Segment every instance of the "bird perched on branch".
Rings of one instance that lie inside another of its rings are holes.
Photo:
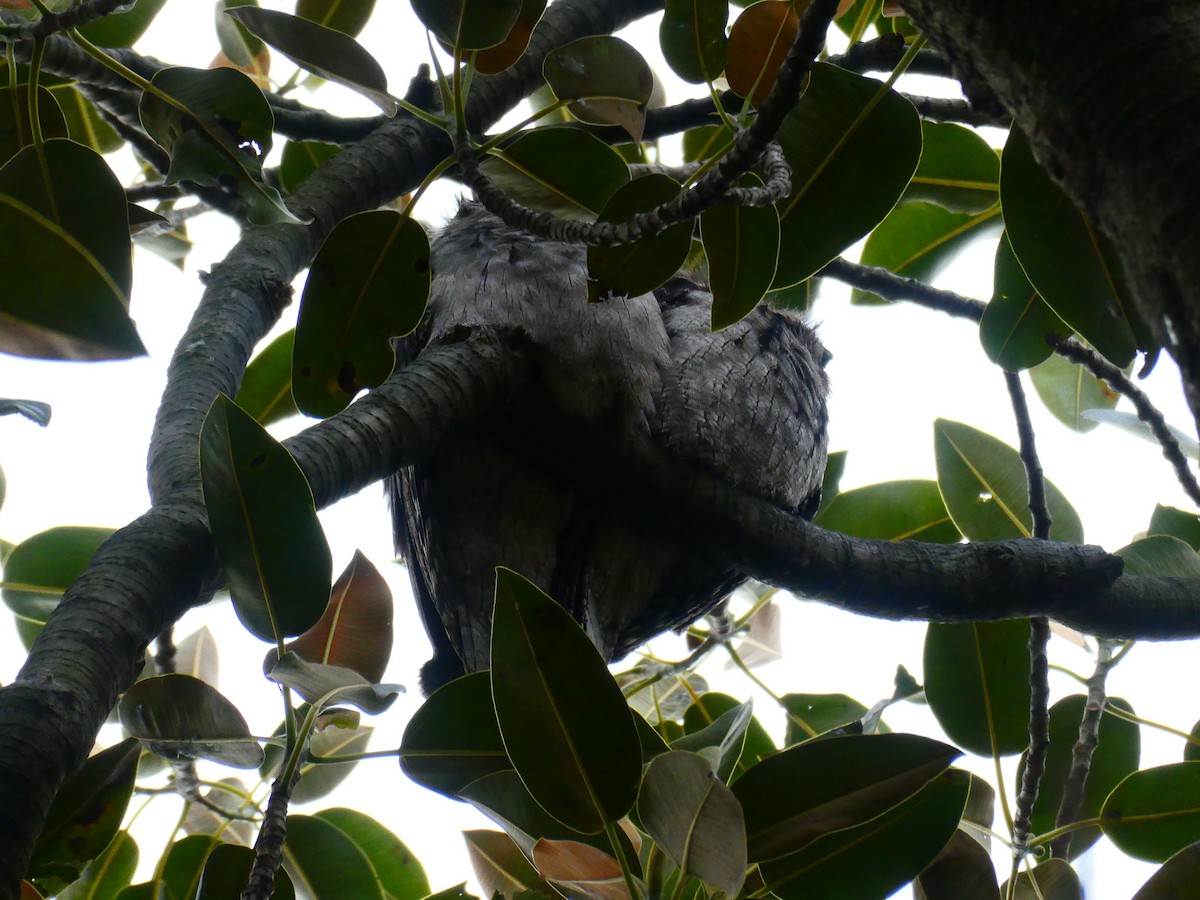
[[[587,303],[584,247],[547,241],[502,223],[476,203],[467,201],[432,243],[433,282],[428,310],[420,328],[398,345],[398,365],[411,360],[425,346],[472,327],[518,329],[526,336],[535,374],[532,385],[483,417],[449,434],[432,458],[394,474],[389,483],[397,550],[405,560],[434,654],[421,673],[426,693],[455,676],[488,666],[495,567],[504,564],[540,586],[574,615],[606,658],[617,659],[664,630],[684,627],[717,604],[746,577],[665,525],[663,516],[614,499],[609,478],[598,490],[593,468],[628,441],[653,441],[681,459],[809,519],[816,512],[826,457],[826,350],[798,316],[759,307],[739,323],[715,334],[710,331],[711,294],[688,278],[675,278],[652,294]]]

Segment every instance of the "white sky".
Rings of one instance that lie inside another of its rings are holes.
[[[16,416],[0,418],[0,463],[7,477],[8,495],[0,514],[0,537],[15,542],[57,524],[122,525],[146,509],[145,451],[168,360],[199,296],[198,273],[220,260],[236,238],[235,230],[212,214],[188,224],[196,246],[182,274],[146,251],[137,250],[132,312],[150,354],[145,360],[87,365],[38,362],[0,356],[0,395],[51,402],[55,418],[45,431]],[[851,449],[843,489],[895,478],[935,478],[931,425],[938,416],[963,421],[1015,444],[1016,437],[1001,373],[988,363],[970,323],[905,305],[887,309],[849,307],[847,289],[829,284],[814,309],[823,342],[832,350],[831,448]],[[1043,466],[1081,514],[1088,541],[1116,550],[1146,529],[1155,502],[1189,506],[1155,447],[1104,427],[1082,438],[1051,418],[1028,387]],[[776,691],[843,691],[869,705],[889,694],[897,663],[920,677],[923,625],[865,621],[818,605],[783,600],[787,658],[759,673]],[[469,809],[410,784],[392,759],[363,763],[339,793],[318,804],[357,806],[390,826],[422,860],[435,891],[459,883],[471,872],[456,828],[489,826]],[[428,653],[410,601],[406,573],[392,564],[391,538],[381,491],[373,487],[321,514],[338,573],[360,547],[387,576],[397,600],[397,645],[388,679],[410,685],[411,691],[380,719],[372,749],[393,748],[418,701],[415,672]],[[1194,645],[1139,646],[1111,676],[1111,693],[1128,697],[1139,714],[1188,730],[1200,713],[1182,687],[1198,683],[1200,670]],[[260,677],[263,645],[243,634],[227,604],[191,613],[176,631],[178,639],[208,620],[219,636],[222,687],[242,709],[255,733],[269,734],[281,716],[276,691]],[[205,66],[217,51],[210,3],[171,3],[139,48],[179,64]],[[425,53],[424,33],[410,23],[407,3],[382,3],[363,42],[387,68],[393,91],[400,92]],[[1100,900],[1125,900],[1153,870],[1106,848],[1087,896]],[[983,299],[990,295],[993,244],[987,243],[965,255],[938,283]],[[1164,358],[1144,386],[1174,424],[1190,429],[1174,366]],[[147,875],[177,808],[169,801],[155,801],[163,814],[141,817],[143,873]],[[0,614],[0,681],[11,682],[24,656],[9,617]],[[1179,761],[1183,743],[1143,728],[1143,766]],[[941,735],[926,708],[902,704],[885,716],[892,728]],[[338,86],[328,86],[312,99],[350,115],[373,114],[372,105]],[[668,70],[656,57],[656,22],[648,22],[628,36],[661,75]],[[454,186],[433,191],[419,210],[423,220],[436,223],[451,209]],[[1087,656],[1056,637],[1051,658],[1084,674],[1091,670]],[[752,692],[744,677],[722,672],[719,659],[704,673],[739,697]],[[757,698],[758,714],[778,735],[783,721],[766,697]],[[1054,698],[1076,690],[1068,678],[1054,675]],[[691,96],[665,77],[670,103]],[[967,761],[972,770],[991,776],[990,759]],[[296,419],[275,430],[279,437],[305,424]],[[132,169],[128,159],[113,161],[124,180]],[[668,637],[660,643],[666,655],[681,645]],[[275,59],[277,77],[290,71],[286,60]],[[264,0],[263,6],[290,10],[291,4]]]

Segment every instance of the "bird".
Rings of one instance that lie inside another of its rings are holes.
[[[628,445],[649,442],[684,462],[809,519],[817,510],[827,450],[828,353],[800,315],[761,305],[740,321],[716,333],[710,330],[712,295],[696,276],[682,273],[651,293],[588,301],[586,250],[582,245],[548,241],[509,225],[469,199],[435,237],[431,247],[432,285],[426,313],[416,331],[396,343],[397,365],[409,363],[426,346],[478,327],[522,332],[534,377],[488,412],[448,433],[432,456],[392,475],[387,484],[397,554],[405,561],[433,656],[420,671],[425,694],[462,674],[488,668],[495,568],[501,564],[521,574],[552,596],[578,621],[606,660],[617,660],[662,631],[686,627],[720,602],[748,577],[665,526],[663,517],[614,500],[595,487],[588,468]]]

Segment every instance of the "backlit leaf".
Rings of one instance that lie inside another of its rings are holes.
[[[925,480],[901,480],[873,485],[837,493],[818,515],[815,522],[822,527],[856,537],[889,540],[916,540],[930,542],[957,543],[962,536],[950,518],[936,482]]]
[[[1006,235],[1001,236],[996,255],[993,294],[980,323],[980,341],[989,358],[1007,371],[1013,372],[1037,365],[1053,353],[1046,336],[1066,338],[1073,332],[1044,302],[1028,279],[1016,258]]]

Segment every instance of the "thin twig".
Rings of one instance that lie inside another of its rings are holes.
[[[1016,804],[1013,828],[1013,858],[1020,858],[1027,852],[1030,838],[1032,812],[1037,800],[1050,747],[1049,724],[1048,644],[1050,636],[1049,620],[1044,615],[1030,618],[1029,648],[1030,654],[1030,686],[1029,747]],[[1047,503],[1044,473],[1036,449],[1035,436],[1024,391],[1018,373],[1005,373],[1006,383],[1010,396],[1019,436],[1020,456],[1025,469],[1028,489],[1028,503],[1033,525],[1032,537],[1045,541],[1049,538],[1052,522]]]
[[[1132,382],[1123,371],[1105,359],[1092,349],[1073,339],[1053,341],[1054,350],[1065,358],[1082,366],[1099,379],[1103,380],[1117,393],[1127,398],[1133,403],[1138,418],[1147,424],[1162,447],[1163,455],[1172,466],[1183,489],[1196,504],[1200,506],[1200,486],[1185,457],[1177,439],[1168,426],[1162,413],[1151,402],[1147,395]]]
[[[1114,658],[1113,653],[1114,642],[1101,639],[1098,643],[1095,669],[1087,684],[1088,693],[1079,729],[1079,735],[1073,751],[1071,767],[1064,785],[1063,792],[1055,824],[1056,829],[1071,825],[1076,821],[1084,798],[1084,794],[1094,752],[1099,742],[1099,730],[1106,699],[1106,680],[1108,673],[1119,657]],[[1051,857],[1067,857],[1074,834],[1069,831],[1056,838],[1051,844]]]
[[[970,319],[977,322],[981,319],[986,305],[982,301],[946,290],[935,288],[916,279],[897,275],[884,268],[853,263],[843,258],[836,258],[816,274],[823,277],[829,277],[861,290],[872,292],[889,301],[907,301],[956,316]]]

